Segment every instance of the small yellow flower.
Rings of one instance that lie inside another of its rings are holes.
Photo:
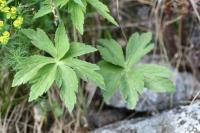
[[[10,12],[12,20],[13,19],[17,18],[16,17],[17,9],[16,7],[11,7]]]
[[[0,36],[0,44],[5,45],[8,43],[9,38],[3,37],[5,36]]]
[[[9,13],[10,9],[9,7],[5,7],[2,9],[0,10],[5,13]]]
[[[17,8],[13,6],[14,7],[11,7],[10,11],[12,14],[16,14],[17,10]]]
[[[4,21],[0,20],[0,27],[1,29],[4,25]]]
[[[8,31],[4,31],[3,34],[3,36],[9,38],[10,37],[10,33]]]
[[[0,36],[0,44],[5,45],[8,43],[9,40],[10,39],[3,36]]]
[[[2,12],[6,14],[6,18],[9,19],[11,17],[10,8],[11,7],[5,7],[1,9]]]
[[[0,2],[0,9],[4,8],[6,5],[6,1],[2,1],[2,0]]]
[[[19,16],[13,23],[13,26],[16,28],[20,28],[23,23],[23,17]]]
[[[2,35],[1,37],[0,35],[0,44],[4,45],[7,44],[10,36],[10,33],[8,31],[4,31]]]
[[[0,44],[3,44],[4,40],[4,37],[2,36],[0,36]]]

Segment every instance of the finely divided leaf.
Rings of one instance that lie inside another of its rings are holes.
[[[44,31],[38,28],[37,31],[36,31],[32,29],[23,29],[22,31],[28,38],[32,40],[33,45],[34,45],[38,48],[45,51],[54,57],[56,57],[56,50],[52,42],[48,37]]]
[[[76,93],[78,90],[78,80],[75,72],[69,67],[65,65],[60,65],[59,68],[59,73],[61,77],[62,81],[62,84],[60,94],[62,101],[64,102],[66,107],[68,108],[69,112],[72,112],[73,109],[75,104],[76,104]]]
[[[96,9],[99,14],[100,14],[109,21],[115,25],[118,26],[117,22],[115,20],[109,13],[110,12],[107,6],[100,1],[98,0],[88,0],[89,3]]]
[[[99,68],[96,64],[92,64],[87,62],[76,59],[69,58],[69,59],[64,60],[62,61],[66,64],[65,65],[72,67],[82,79],[87,81],[88,80],[95,84],[96,85],[103,89],[105,88],[103,77],[98,73],[95,71],[100,69]]]
[[[40,69],[37,74],[31,81],[32,87],[31,85],[31,90],[29,98],[29,101],[32,101],[36,99],[40,96],[48,91],[48,90],[52,85],[54,81],[56,74],[56,69],[57,67],[55,65],[51,64],[49,65],[48,65]]]
[[[21,85],[19,84],[24,84],[28,82],[30,80],[37,74],[38,70],[39,70],[44,66],[51,63],[54,63],[54,60],[51,58],[46,57],[38,55],[36,55],[25,59],[22,64],[21,63],[19,69],[20,69],[15,75],[12,85],[13,87],[16,86]]]
[[[103,90],[103,94],[105,101],[108,101],[110,98],[119,87],[120,80],[124,72],[122,68],[111,64],[107,62],[103,61],[101,61],[97,64],[100,66],[100,71],[99,71],[102,76],[103,76],[105,83],[106,87],[105,85],[105,90]]]
[[[93,47],[92,47],[89,45],[87,45],[83,43],[76,42],[72,42],[69,50],[66,56],[69,57],[75,57],[79,56],[93,52],[97,51],[97,49]]]
[[[65,28],[63,23],[60,23],[56,31],[55,38],[55,45],[57,52],[57,58],[61,59],[67,52],[68,51],[70,46],[68,36],[67,36]]]
[[[99,50],[102,57],[102,58],[108,62],[113,63],[111,64],[117,65],[123,67],[125,66],[125,64],[123,52],[121,47],[115,40],[111,39],[101,39],[97,42],[99,42],[98,50]]]

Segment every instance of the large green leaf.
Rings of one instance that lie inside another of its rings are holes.
[[[106,87],[105,85],[105,90],[103,90],[103,94],[105,101],[108,101],[110,98],[119,87],[120,80],[124,72],[122,68],[117,66],[115,66],[109,63],[104,61],[100,61],[98,64],[100,67],[100,71],[99,71],[102,76],[103,76],[105,83]]]
[[[100,1],[98,0],[88,0],[89,3],[96,9],[99,14],[100,14],[109,21],[115,25],[118,26],[117,22],[115,20],[109,13],[110,12],[107,6]]]
[[[54,60],[51,58],[38,55],[35,55],[25,59],[22,64],[20,64],[19,70],[14,77],[14,79],[12,84],[13,88],[15,86],[21,85],[19,84],[24,84],[28,82],[30,80],[37,74],[38,70],[39,70],[44,66],[51,63],[54,63]]]
[[[129,40],[126,49],[126,61],[124,61],[124,57],[122,49],[118,43],[112,40],[100,40],[100,44],[101,44],[98,48],[104,60],[99,63],[100,68],[101,68],[100,72],[104,78],[105,82],[105,90],[103,90],[104,99],[107,101],[114,93],[116,89],[120,89],[121,93],[123,97],[127,102],[129,108],[134,108],[138,100],[138,94],[143,92],[144,88],[149,88],[156,92],[173,92],[175,89],[172,83],[169,79],[172,74],[167,68],[154,64],[145,64],[135,65],[142,57],[153,49],[153,44],[150,43],[152,37],[151,33],[147,32],[140,35],[137,33],[133,34]]]
[[[88,81],[88,80],[95,84],[96,85],[103,89],[105,88],[103,77],[98,73],[95,71],[100,69],[99,68],[97,65],[93,64],[83,61],[77,59],[73,59],[71,58],[69,59],[64,60],[62,61],[66,64],[65,65],[72,67],[83,80]]]
[[[77,73],[79,77],[85,80],[89,80],[101,88],[105,88],[103,77],[96,71],[100,69],[97,65],[89,63],[73,58],[85,54],[96,51],[96,49],[88,45],[82,44],[84,43],[72,42],[71,47],[63,24],[62,22],[58,27],[55,34],[55,46],[48,37],[45,32],[38,28],[37,31],[30,29],[24,29],[23,32],[27,37],[31,39],[32,43],[38,48],[45,51],[54,57],[47,57],[38,55],[34,56],[28,57],[21,61],[20,65],[17,66],[18,71],[15,76],[12,86],[16,86],[29,82],[31,85],[31,90],[29,98],[29,102],[36,99],[43,94],[50,88],[55,80],[57,85],[61,89],[60,94],[61,98],[64,102],[69,111],[72,112],[73,109],[76,102],[76,93],[78,90],[78,79],[76,73]]]
[[[97,49],[93,47],[92,47],[89,45],[87,45],[83,43],[76,42],[72,42],[69,50],[66,56],[69,57],[75,57],[79,56],[93,52],[97,51]]]
[[[82,34],[83,34],[84,28],[84,13],[83,6],[82,8],[79,4],[72,2],[70,2],[68,6],[71,17],[72,22],[76,29]]]
[[[129,40],[126,51],[127,51],[126,56],[126,62],[128,66],[131,66],[138,62],[143,56],[150,52],[153,48],[153,44],[150,43],[150,42],[152,38],[152,33],[148,32],[146,33],[144,33],[140,35],[137,33],[133,34]]]
[[[38,28],[37,31],[36,31],[32,29],[23,29],[22,31],[28,38],[32,40],[33,45],[34,45],[38,48],[45,51],[54,57],[56,57],[56,50],[52,42],[48,37],[44,31]]]
[[[76,102],[76,93],[78,90],[78,80],[75,72],[69,67],[65,65],[60,65],[59,68],[59,73],[61,77],[62,81],[62,84],[60,94],[62,101],[66,104],[64,105],[68,108],[69,112],[73,112],[72,111]]]
[[[70,46],[68,37],[66,33],[65,28],[63,23],[59,24],[59,25],[56,31],[55,38],[55,46],[57,50],[57,56],[59,59],[63,57],[67,52],[68,51]]]
[[[33,85],[31,87],[31,93],[30,91],[29,101],[32,101],[36,99],[40,96],[48,91],[48,90],[52,85],[54,81],[56,74],[57,67],[55,65],[51,64],[49,65],[47,65],[40,69],[37,74],[31,81],[31,82]]]
[[[102,57],[102,58],[108,62],[113,63],[111,64],[117,65],[123,67],[125,66],[125,64],[123,52],[121,47],[115,40],[111,39],[101,39],[97,42],[99,42],[98,49],[99,50]]]

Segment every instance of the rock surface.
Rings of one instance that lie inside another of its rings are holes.
[[[92,133],[200,133],[200,101],[198,101],[191,105],[179,107],[170,111],[164,112],[161,114],[146,119],[142,118],[135,119],[123,121],[113,124],[104,127],[96,130]]]
[[[176,91],[174,94],[164,93],[155,93],[147,89],[146,89],[140,97],[140,99],[135,109],[135,111],[142,112],[146,112],[146,111],[150,112],[155,111],[168,109],[177,105],[182,105],[190,103],[193,98],[199,93],[200,89],[200,84],[192,75],[192,74],[186,72],[180,73],[178,72],[174,69],[172,69],[173,73],[173,75],[172,79],[174,83],[176,86]],[[106,104],[114,107],[121,108],[127,107],[127,105],[125,101],[122,98],[119,92],[116,92],[114,95]],[[165,64],[158,61],[161,59],[154,59],[154,64],[155,62],[158,64]],[[150,61],[146,59],[146,60],[142,62],[150,62]],[[165,65],[168,66],[170,65]]]

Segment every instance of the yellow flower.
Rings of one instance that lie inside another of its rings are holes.
[[[17,10],[17,8],[13,6],[14,7],[11,7],[10,11],[12,14],[16,14]]]
[[[4,6],[5,8],[6,2],[6,1],[1,0],[0,3],[0,8],[1,10]]]
[[[16,28],[20,28],[23,23],[23,17],[19,16],[13,23],[13,26]]]
[[[5,7],[1,9],[2,12],[6,14],[6,18],[9,19],[11,17],[10,8],[9,7]]]
[[[7,44],[9,39],[9,38],[2,36],[0,36],[0,43],[3,45]]]
[[[10,12],[12,20],[13,19],[17,18],[16,17],[17,9],[16,7],[11,7]]]
[[[7,1],[5,0],[0,0],[0,3],[5,2]]]
[[[1,29],[4,25],[4,21],[0,20],[0,27]]]
[[[8,31],[4,31],[3,34],[3,36],[8,38],[9,36],[10,38],[10,33]]]
[[[10,36],[10,33],[8,31],[4,31],[2,35],[1,37],[0,35],[0,44],[4,45],[7,44]]]
[[[9,13],[10,9],[9,7],[5,7],[2,9],[0,10],[5,13]]]

